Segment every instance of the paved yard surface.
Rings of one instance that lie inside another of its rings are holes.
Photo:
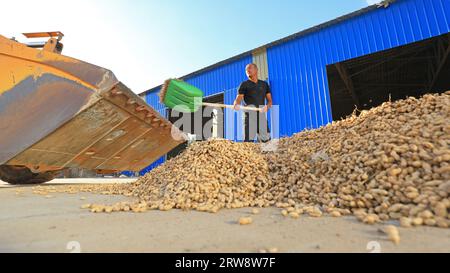
[[[276,248],[281,252],[371,252],[367,249],[380,248],[381,252],[450,252],[450,230],[432,228],[400,229],[402,242],[398,247],[386,239],[385,235],[379,232],[380,225],[370,226],[359,223],[353,218],[332,218],[326,217],[315,219],[304,216],[298,220],[284,218],[278,209],[262,209],[259,215],[252,215],[254,223],[248,226],[239,226],[236,221],[243,216],[249,215],[251,209],[225,210],[215,214],[175,211],[166,212],[152,211],[141,214],[128,213],[94,214],[80,208],[83,204],[90,203],[112,204],[121,201],[131,200],[121,196],[108,196],[78,193],[74,194],[53,194],[50,198],[33,194],[30,187],[13,187],[0,182],[0,252],[69,252],[73,251],[90,252],[257,252],[261,249]],[[83,183],[129,183],[135,181],[128,179],[69,179],[67,180],[56,180],[49,186]]]

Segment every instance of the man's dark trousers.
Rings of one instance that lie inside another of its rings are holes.
[[[266,115],[266,113],[263,113],[251,111],[252,112],[244,112],[243,116],[244,122],[244,142],[253,142],[257,136],[257,141],[265,143],[271,140],[270,132]]]

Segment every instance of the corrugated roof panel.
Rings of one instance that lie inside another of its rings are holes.
[[[253,63],[255,63],[258,67],[258,75],[259,79],[266,81],[268,78],[268,71],[267,56],[267,52],[265,48],[261,48],[263,49],[259,49],[253,52]]]

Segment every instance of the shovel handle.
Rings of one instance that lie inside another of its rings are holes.
[[[202,103],[203,106],[214,107],[225,108],[230,109],[234,109],[234,106],[232,105],[221,104],[211,103]],[[240,106],[240,110],[253,111],[259,112],[263,112],[263,109],[259,108],[243,106]]]

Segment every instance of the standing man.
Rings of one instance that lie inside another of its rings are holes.
[[[263,112],[257,112],[249,111],[244,113],[244,122],[245,142],[253,142],[256,136],[258,137],[258,141],[266,143],[266,142],[270,141],[270,133],[266,116],[266,114],[272,106],[273,103],[270,88],[267,82],[258,79],[258,68],[256,64],[248,64],[246,67],[246,74],[249,80],[246,81],[241,84],[238,91],[238,95],[234,103],[234,110],[239,111],[242,100],[246,106],[250,106],[258,108],[263,107]]]

